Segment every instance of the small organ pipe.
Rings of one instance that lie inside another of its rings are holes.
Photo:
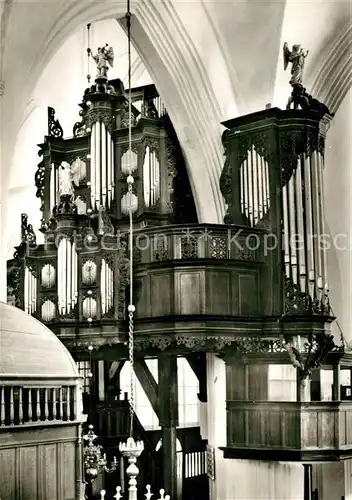
[[[250,214],[250,218],[252,225],[253,227],[255,222],[254,216],[255,218],[254,209],[254,165],[253,152],[253,148],[252,146],[248,160],[250,183],[250,206],[251,210]]]
[[[70,313],[71,311],[71,291],[72,267],[72,263],[71,256],[72,258],[71,246],[71,242],[67,240],[66,254],[67,262],[66,280],[67,286],[67,303],[66,301],[67,307],[67,312]]]
[[[323,177],[323,157],[319,152],[318,157],[318,171],[317,169],[318,175],[319,203],[321,214],[320,222],[321,224],[321,235],[325,234],[324,205],[324,200]],[[325,288],[327,277],[327,270],[326,265],[327,267],[326,251],[321,244],[321,253],[323,273],[323,285]]]
[[[258,187],[258,219],[260,220],[262,219],[264,214],[263,205],[263,186],[262,182],[263,162],[263,158],[259,155],[257,156],[258,160],[258,173],[257,177]]]
[[[111,201],[113,201],[115,197],[115,189],[114,191],[115,185],[115,162],[114,157],[115,159],[114,150],[114,144],[111,138],[110,137],[111,151]]]
[[[90,167],[91,197],[91,205],[93,210],[95,210],[95,181],[96,161],[96,157],[95,148],[96,150],[95,135],[96,124],[95,122],[92,126],[91,131],[91,152]]]
[[[100,196],[101,184],[100,180],[101,170],[101,123],[97,122],[95,125],[95,208],[99,209],[100,203]]]
[[[107,204],[108,208],[110,208],[112,199],[112,171],[113,167],[112,162],[112,145],[111,136],[109,131],[106,132],[107,136]]]
[[[50,177],[50,212],[52,213],[53,208],[56,204],[56,193],[55,172],[55,168],[54,164],[51,164]]]
[[[292,279],[296,285],[298,281],[297,264],[297,247],[296,249],[297,241],[297,235],[295,215],[296,213],[295,199],[294,186],[294,176],[292,176],[288,184],[289,204],[289,211],[290,237],[291,261],[291,265]]]
[[[312,196],[311,171],[310,157],[305,156],[303,165],[304,165],[305,196],[306,216],[306,230],[307,252],[307,264],[309,284],[309,290],[312,297],[314,296],[315,275],[314,256],[314,242],[313,233],[314,229],[313,225],[312,208],[311,202]]]
[[[297,229],[298,233],[302,238],[302,242],[300,242],[301,247],[299,250],[299,269],[301,291],[306,291],[306,279],[307,275],[306,262],[306,241],[304,237],[304,223],[303,219],[304,215],[303,206],[303,200],[302,198],[303,194],[301,166],[299,161],[295,177],[295,187],[297,203],[296,210],[297,208]]]
[[[247,160],[244,160],[242,169],[243,173],[244,183],[244,213],[247,218],[249,218],[249,200],[248,195],[249,191],[248,182]]]
[[[284,239],[284,250],[285,272],[287,277],[291,277],[290,260],[290,237],[289,233],[288,210],[288,204],[287,189],[287,185],[284,185],[282,191],[283,203],[283,207]]]
[[[102,194],[101,198],[101,202],[104,207],[106,207],[107,195],[107,133],[106,128],[104,123],[101,123],[101,190]]]
[[[316,150],[313,155],[312,170],[312,183],[314,195],[313,198],[313,217],[315,233],[317,235],[323,234],[323,229],[321,207],[321,200],[320,185],[319,172],[320,168],[319,159],[319,154]],[[316,258],[317,276],[319,283],[317,282],[318,287],[321,293],[323,287],[321,281],[323,281],[323,276],[324,272],[323,267],[323,258],[321,246],[320,241],[315,238],[315,252]]]

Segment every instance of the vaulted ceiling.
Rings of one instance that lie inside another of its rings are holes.
[[[294,0],[168,0],[135,0],[130,3],[133,13],[132,35],[134,46],[165,101],[186,156],[200,219],[210,222],[221,222],[223,203],[219,190],[218,180],[222,164],[221,130],[220,121],[237,115],[262,109],[268,102],[283,107],[287,99],[289,74],[284,73],[282,65],[282,45],[284,40],[291,44],[300,43],[310,50],[306,68],[306,85],[337,108],[351,84],[351,5],[349,0],[313,0],[302,2]],[[1,3],[0,52],[0,78],[5,84],[4,94],[1,99],[2,199],[6,198],[10,168],[18,131],[23,121],[34,90],[44,70],[55,53],[67,37],[89,22],[113,17],[122,25],[127,2],[119,0],[48,0],[39,2],[32,0],[6,0]],[[64,80],[61,84],[69,90],[70,82]]]

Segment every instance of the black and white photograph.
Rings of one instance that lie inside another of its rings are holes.
[[[0,500],[352,500],[352,0],[0,0]]]

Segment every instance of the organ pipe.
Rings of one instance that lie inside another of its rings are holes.
[[[243,162],[240,169],[240,196],[241,210],[252,227],[256,226],[264,217],[270,206],[269,178],[268,165],[266,161],[258,154],[253,146],[248,152],[247,157]]]
[[[102,314],[105,314],[111,310],[113,306],[113,272],[107,262],[103,258],[102,262],[101,275],[101,294]]]
[[[68,238],[64,237],[60,241],[58,249],[58,296],[59,312],[61,315],[70,314],[76,303],[78,298],[77,277],[77,254],[75,242],[72,243]]]
[[[150,150],[149,146],[147,146],[145,151],[145,155],[143,167],[143,181],[144,201],[147,208],[155,205],[160,197],[160,168],[159,161],[156,155],[156,152]]]
[[[25,311],[29,314],[33,314],[36,312],[37,306],[36,308],[37,302],[37,279],[32,271],[26,266],[25,269],[24,292],[24,301]]]
[[[323,163],[321,154],[316,151],[309,155],[303,155],[299,158],[296,170],[282,190],[283,228],[285,272],[299,288],[303,292],[308,293],[313,300],[323,298],[324,290],[327,286],[326,281],[326,261],[325,250],[322,246],[319,237],[324,234],[322,169]]]
[[[92,125],[91,134],[91,161],[90,178],[91,200],[91,205],[93,210],[98,210],[101,205],[109,209],[114,196],[114,158],[113,143],[110,132],[106,128],[105,123],[98,121]]]

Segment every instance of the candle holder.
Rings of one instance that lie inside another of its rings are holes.
[[[136,477],[140,471],[136,465],[137,458],[139,457],[144,449],[144,445],[143,441],[135,441],[132,437],[128,438],[126,443],[120,443],[119,448],[122,455],[128,459],[129,465],[126,471],[129,478],[129,500],[137,500],[137,484]]]
[[[108,473],[114,472],[117,468],[118,464],[115,456],[113,460],[110,467],[108,467],[105,452],[102,456],[102,446],[94,443],[98,437],[94,432],[94,428],[93,425],[89,425],[87,434],[83,436],[84,441],[88,443],[84,448],[84,462],[85,476],[86,482],[91,483],[97,478],[99,472],[104,471]]]

